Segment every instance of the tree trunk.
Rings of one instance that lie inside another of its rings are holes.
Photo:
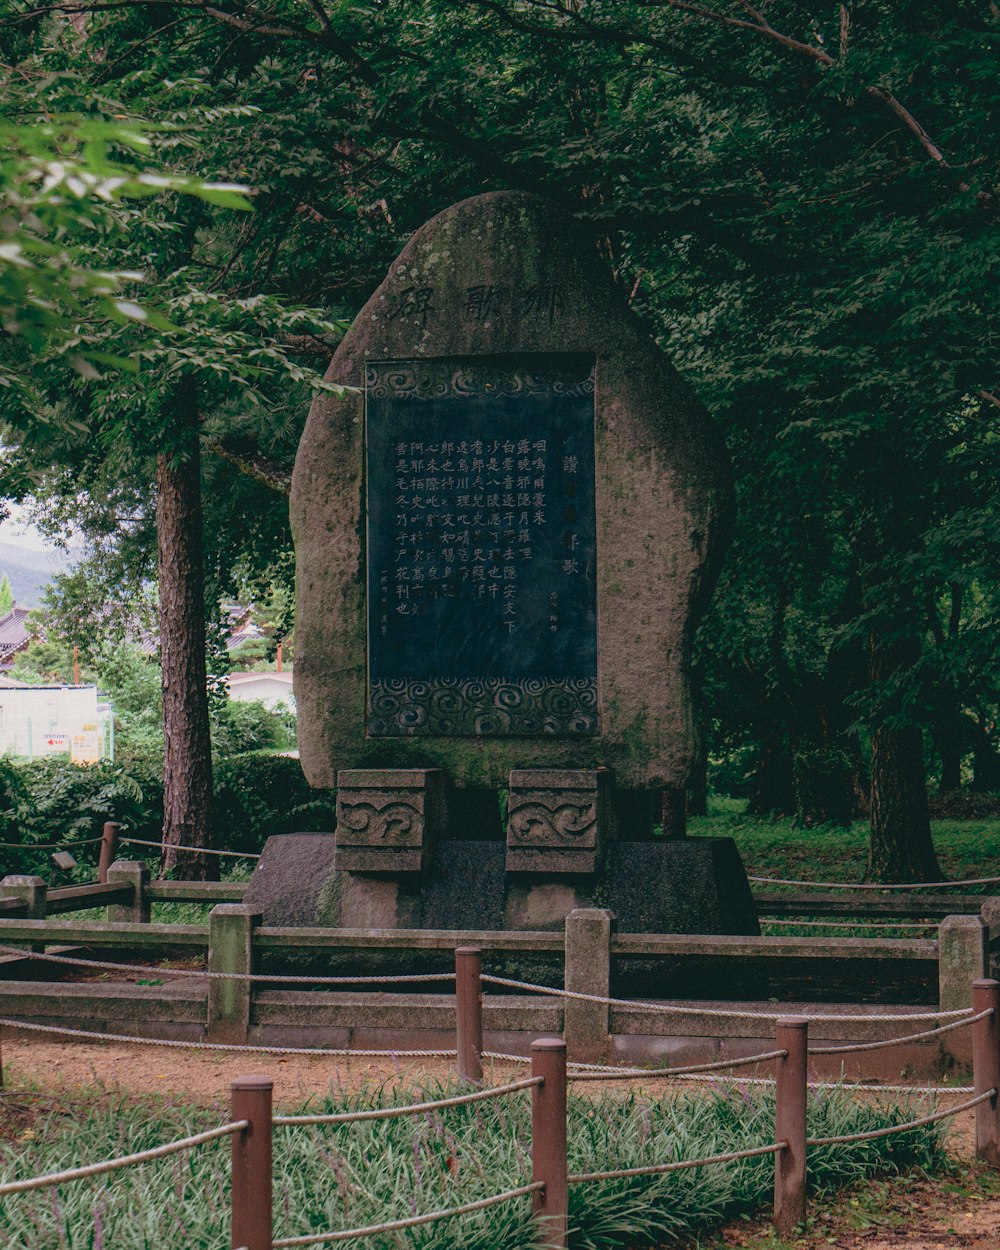
[[[1000,790],[1000,756],[995,749],[985,728],[980,723],[971,727],[974,744],[973,778],[970,788],[976,792],[991,792]]]
[[[675,839],[684,838],[687,833],[685,806],[685,791],[683,787],[671,786],[663,789],[662,798],[663,835],[667,839]]]
[[[870,847],[865,880],[891,882],[940,880],[942,875],[931,840],[922,734],[917,725],[896,727],[883,723],[873,727],[871,749]],[[870,662],[872,682],[883,684],[891,682],[898,673],[909,670],[919,656],[920,645],[917,639],[886,641],[873,636]]]
[[[211,840],[212,769],[206,674],[199,424],[194,383],[185,381],[174,391],[174,446],[157,457],[157,517],[159,608],[164,734],[164,870],[176,867],[184,878],[204,879],[217,875],[215,858],[176,850],[178,846],[207,847]]]
[[[757,816],[788,815],[796,811],[796,805],[793,767],[791,758],[780,735],[773,733],[763,739],[748,806],[749,814]]]

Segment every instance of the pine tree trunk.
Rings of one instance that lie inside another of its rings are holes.
[[[175,850],[177,846],[209,847],[211,838],[212,770],[206,672],[199,429],[194,383],[181,383],[174,395],[176,441],[170,453],[160,453],[157,462],[157,527],[164,742],[164,869],[176,867],[184,878],[204,879],[217,875],[214,858]]]
[[[919,726],[891,727],[883,723],[872,730],[870,809],[871,833],[865,880],[891,882],[940,880],[942,876],[931,840],[922,734]],[[871,680],[881,683],[910,668],[919,654],[920,644],[916,639],[887,642],[873,637],[871,657]]]

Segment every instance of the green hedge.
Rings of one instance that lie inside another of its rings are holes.
[[[136,762],[79,767],[59,758],[22,764],[0,757],[0,843],[0,876],[10,873],[33,873],[50,877],[48,844],[57,843],[69,849],[81,863],[75,879],[93,878],[98,848],[80,844],[99,835],[106,820],[120,821],[123,834],[158,842],[161,837],[163,786],[157,771]],[[259,852],[269,834],[302,830],[333,830],[334,821],[333,793],[310,789],[296,759],[259,752],[249,752],[216,762],[215,777],[214,844],[217,848]]]

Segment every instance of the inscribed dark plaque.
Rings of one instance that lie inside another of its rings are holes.
[[[430,735],[585,735],[598,733],[594,385],[594,358],[564,355],[513,358],[485,357],[369,362],[366,369],[366,419],[368,562],[368,731],[371,736]]]

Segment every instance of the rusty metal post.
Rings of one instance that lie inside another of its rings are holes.
[[[231,1250],[272,1250],[272,1081],[267,1077],[249,1076],[235,1079],[231,1085],[231,1116],[233,1121],[248,1120],[250,1126],[232,1136],[231,1223]]]
[[[116,845],[121,825],[117,822],[109,821],[104,824],[102,831],[102,838],[99,850],[98,879],[100,883],[106,884],[108,880],[108,872],[116,857]]]
[[[975,1109],[975,1152],[978,1159],[995,1168],[1000,1168],[1000,1093],[1000,1027],[1000,983],[992,979],[977,979],[972,986],[974,1014],[989,1010],[993,1013],[973,1025],[973,1058],[975,1095],[983,1094],[992,1089],[994,1093],[991,1098],[977,1105]]]
[[[456,971],[456,1031],[457,1061],[459,1074],[465,1079],[478,1082],[482,1079],[482,1067],[481,1058],[483,1045],[481,967],[481,951],[479,947],[469,946],[456,949],[455,955]]]
[[[780,1236],[788,1238],[806,1219],[806,1112],[808,1019],[804,1017],[783,1017],[776,1022],[776,1046],[787,1053],[776,1061],[775,1143],[784,1142],[787,1146],[775,1154],[774,1222]]]
[[[547,1250],[566,1250],[568,1243],[567,1118],[566,1042],[558,1038],[543,1038],[531,1043],[532,1077],[542,1077],[542,1083],[532,1087],[532,1180],[544,1182],[544,1188],[532,1193],[533,1211],[540,1221],[543,1240]]]

